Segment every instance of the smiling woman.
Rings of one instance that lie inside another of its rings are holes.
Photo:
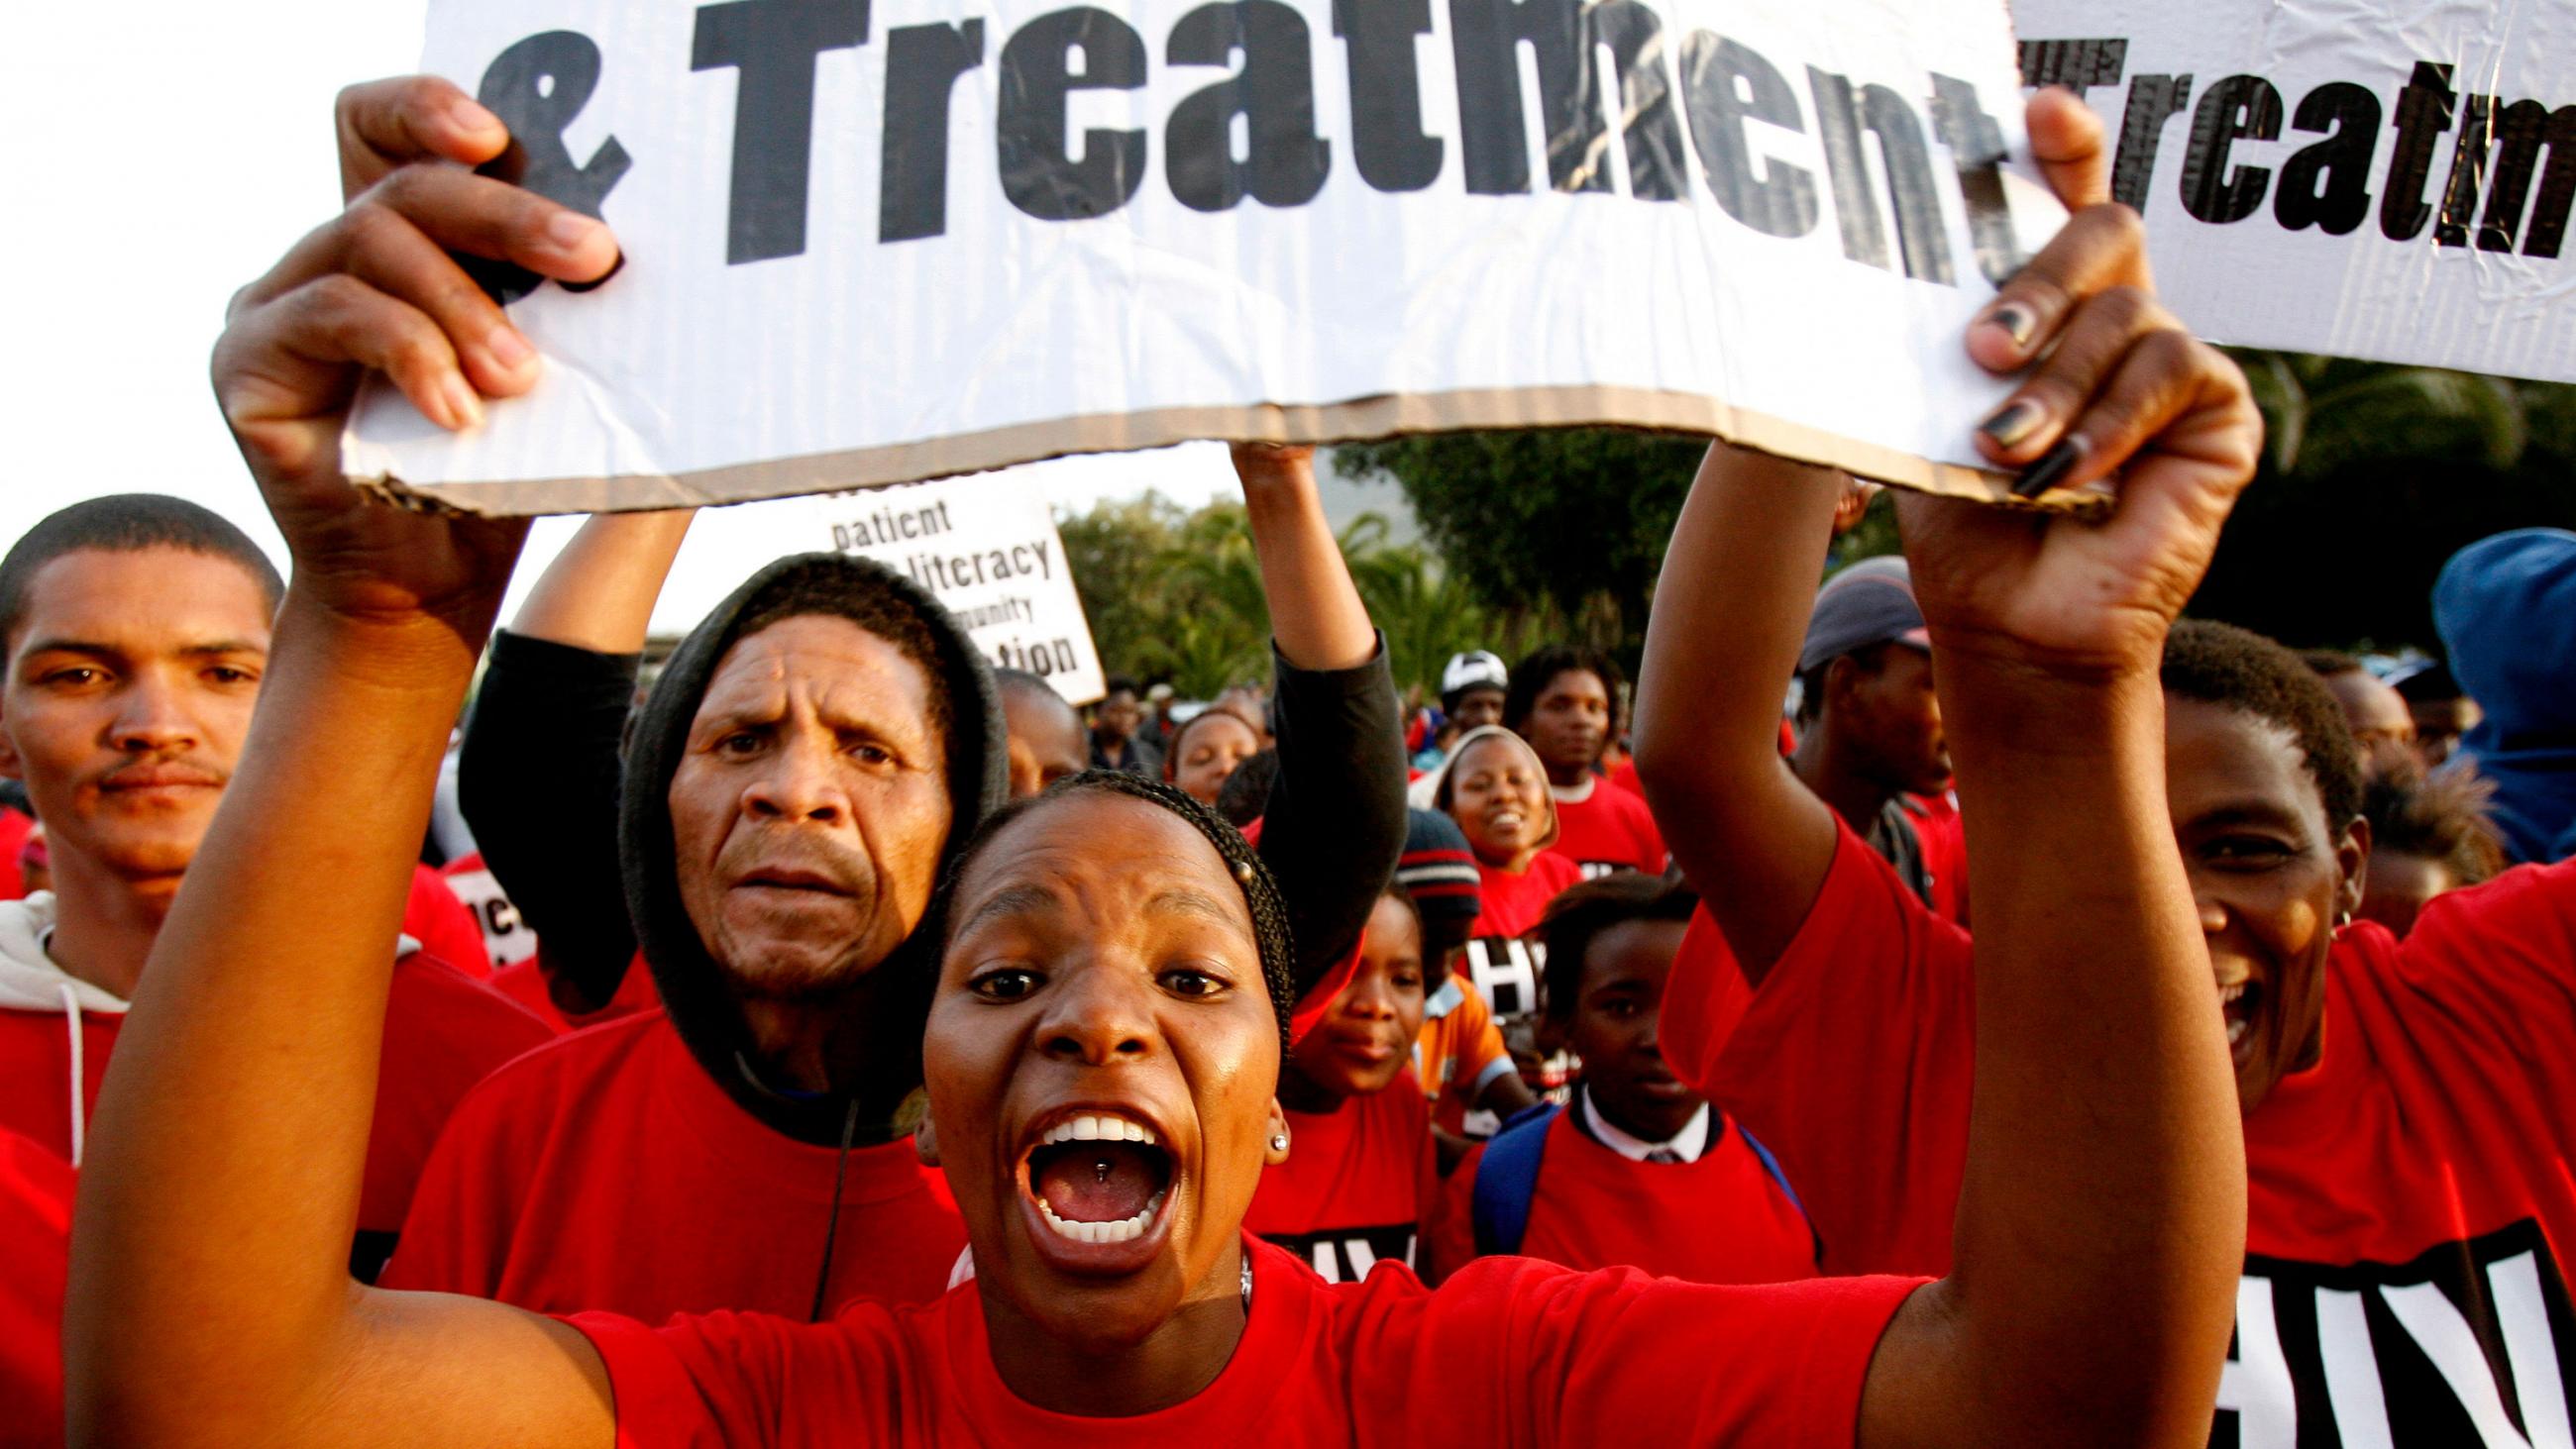
[[[1470,938],[1516,938],[1536,927],[1550,899],[1580,879],[1580,867],[1547,849],[1559,836],[1557,808],[1549,789],[1546,767],[1530,745],[1510,729],[1490,725],[1470,731],[1459,740],[1421,798],[1456,821],[1475,855],[1483,910],[1470,929]]]

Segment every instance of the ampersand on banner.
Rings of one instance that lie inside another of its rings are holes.
[[[602,67],[600,49],[587,35],[560,29],[531,36],[503,51],[484,72],[477,99],[503,122],[512,137],[508,150],[480,169],[480,173],[513,182],[576,211],[601,219],[604,199],[631,167],[632,159],[614,135],[604,140],[587,163],[576,163],[562,137],[596,91]],[[504,307],[534,292],[546,279],[513,263],[483,258],[460,258],[468,272]],[[583,292],[605,280],[565,286]]]

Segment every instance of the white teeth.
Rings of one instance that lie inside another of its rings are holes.
[[[1158,1192],[1149,1201],[1144,1209],[1129,1219],[1107,1222],[1081,1222],[1062,1219],[1042,1197],[1039,1201],[1042,1216],[1055,1233],[1070,1240],[1091,1244],[1124,1242],[1138,1238],[1150,1227],[1161,1210],[1166,1194]]]
[[[2250,1028],[2250,1021],[2239,1019],[2227,1023],[2227,1038],[2231,1047],[2240,1043]]]
[[[1098,1140],[1127,1141],[1159,1146],[1159,1140],[1152,1130],[1139,1123],[1119,1117],[1086,1114],[1058,1123],[1043,1134],[1042,1145],[1055,1145],[1069,1141],[1089,1141]]]
[[[2240,982],[2230,986],[2221,987],[2219,991],[2219,998],[2222,1005],[2232,1003],[2241,998],[2246,988],[2246,983]]]

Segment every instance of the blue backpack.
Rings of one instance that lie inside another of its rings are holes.
[[[1486,1146],[1472,1187],[1471,1206],[1476,1253],[1480,1256],[1518,1255],[1525,1236],[1549,1129],[1562,1107],[1545,1101],[1515,1114]],[[1771,1152],[1739,1124],[1730,1123],[1802,1218],[1807,1211]]]

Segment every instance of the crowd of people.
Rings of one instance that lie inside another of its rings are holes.
[[[2576,1358],[2576,536],[2525,530],[2467,549],[2435,591],[2446,661],[2397,676],[2182,615],[2261,445],[2243,378],[2158,308],[2091,115],[2060,91],[2032,102],[2034,147],[2075,217],[1970,326],[1969,355],[2020,383],[1978,431],[1988,461],[2113,495],[2091,518],[1902,496],[1906,553],[1821,576],[1869,490],[1834,472],[1717,444],[1696,477],[1662,569],[1639,673],[1579,644],[1457,655],[1410,714],[1324,517],[1305,449],[1234,449],[1273,636],[1271,677],[1193,709],[1122,678],[1085,714],[1036,677],[990,667],[935,599],[895,572],[839,554],[782,558],[741,583],[642,684],[645,631],[688,515],[597,516],[495,629],[525,526],[364,502],[338,465],[348,399],[372,371],[453,427],[531,386],[537,359],[451,252],[589,284],[620,262],[604,225],[472,172],[508,139],[452,87],[419,79],[352,88],[338,116],[350,207],[242,292],[215,356],[217,396],[295,562],[285,579],[235,526],[178,499],[126,493],[60,509],[0,557],[0,772],[23,785],[0,914],[0,1442],[12,1445],[1699,1444],[2570,1445]]]

